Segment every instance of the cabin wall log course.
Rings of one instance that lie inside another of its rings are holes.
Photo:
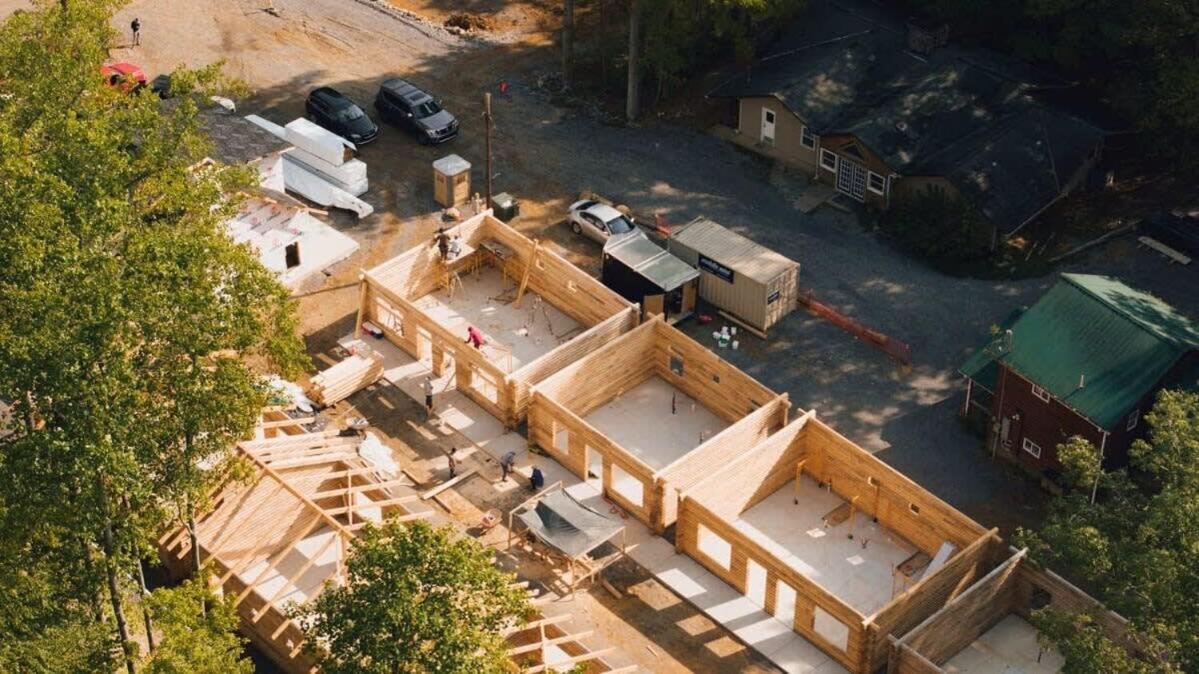
[[[751,450],[759,442],[785,425],[790,411],[788,397],[773,392],[672,327],[656,316],[535,385],[528,417],[529,443],[542,449],[584,480],[590,466],[589,450],[602,454],[604,493],[658,533],[677,521],[679,492],[703,480],[716,467]],[[662,468],[655,470],[585,421],[585,416],[653,376],[660,377],[725,420],[730,425]],[[612,487],[611,466],[616,465],[642,484],[642,505],[631,503]],[[682,360],[682,375],[671,370],[671,358]],[[563,431],[568,437],[566,449],[558,446]]]
[[[358,321],[368,320],[381,329],[388,340],[418,360],[431,356],[433,376],[441,377],[448,365],[454,366],[455,384],[467,397],[512,428],[527,414],[530,387],[601,344],[636,325],[636,307],[552,251],[527,238],[485,212],[447,230],[450,235],[459,235],[482,263],[495,263],[481,246],[488,240],[501,244],[513,253],[503,262],[503,272],[513,279],[522,279],[528,271],[528,288],[587,328],[578,342],[579,335],[511,374],[491,362],[481,351],[466,346],[465,335],[454,335],[416,306],[415,301],[443,286],[446,271],[435,243],[429,240],[363,274],[362,311]]]

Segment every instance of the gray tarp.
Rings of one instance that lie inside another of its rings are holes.
[[[555,491],[542,498],[533,509],[519,514],[519,518],[537,538],[573,559],[586,553],[612,537],[623,528],[622,524],[582,504],[563,491]]]

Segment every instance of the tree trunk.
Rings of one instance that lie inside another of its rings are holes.
[[[200,550],[198,538],[197,527],[193,512],[189,511],[186,526],[188,532],[191,548],[191,558],[193,569],[193,574],[198,574],[200,570],[201,566]]]
[[[562,32],[562,76],[564,89],[569,89],[573,83],[574,13],[574,0],[564,0],[564,8]]]
[[[111,522],[106,522],[103,532],[103,550],[105,554],[105,562],[109,594],[120,640],[122,653],[129,674],[136,674],[135,664],[127,649],[128,645],[132,642],[122,604],[117,574],[116,561],[114,556],[113,535]]]
[[[146,632],[148,648],[152,654],[155,649],[155,644],[153,634],[153,622],[147,601],[148,593],[148,589],[146,585],[144,569],[144,560],[138,559],[138,568],[139,596],[141,603]]]
[[[641,0],[630,0],[629,11],[629,36],[626,105],[626,117],[628,122],[634,122],[640,114],[639,95],[640,73],[640,60]]]

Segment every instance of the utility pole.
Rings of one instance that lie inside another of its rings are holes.
[[[563,24],[561,37],[562,41],[562,65],[563,89],[570,89],[573,82],[573,54],[574,32],[574,8],[575,0],[564,0]]]
[[[486,155],[485,168],[485,199],[484,208],[491,208],[492,190],[492,162],[491,139],[492,118],[491,109],[491,96],[490,92],[485,92],[484,96],[485,144],[485,151]]]

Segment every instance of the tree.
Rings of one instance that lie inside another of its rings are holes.
[[[1056,457],[1063,467],[1063,473],[1067,482],[1072,488],[1085,489],[1091,492],[1093,503],[1098,485],[1098,481],[1102,473],[1101,466],[1102,458],[1097,448],[1082,436],[1072,436],[1064,443],[1059,444],[1056,449]]]
[[[1100,474],[1097,500],[1092,505],[1089,490],[1077,490],[1053,501],[1045,527],[1038,534],[1020,530],[1016,539],[1029,547],[1034,558],[1076,577],[1106,605],[1130,620],[1131,638],[1139,643],[1156,671],[1199,671],[1199,607],[1193,599],[1199,594],[1199,478],[1199,394],[1163,390],[1145,420],[1149,428],[1148,440],[1136,440],[1130,451],[1131,468]],[[1052,618],[1047,632],[1067,655],[1076,654],[1075,671],[1086,671],[1084,653],[1100,654],[1106,649],[1092,630],[1062,628],[1062,618]],[[1099,669],[1090,671],[1126,671]]]
[[[1114,643],[1096,626],[1091,616],[1085,614],[1073,615],[1049,609],[1042,609],[1034,612],[1032,622],[1039,632],[1038,639],[1043,647],[1057,647],[1067,661],[1061,672],[1065,674],[1093,674],[1099,672],[1106,674],[1164,674],[1164,670],[1134,657],[1124,648]]]
[[[106,85],[98,74],[114,38],[109,22],[117,1],[77,0],[66,5],[42,1],[35,10],[11,15],[0,27],[0,72],[38,74],[0,80],[0,279],[0,390],[24,423],[21,431],[0,439],[0,559],[26,557],[41,573],[62,572],[70,595],[41,583],[30,587],[42,596],[17,595],[47,630],[71,628],[73,614],[50,606],[85,607],[97,618],[108,616],[124,653],[136,651],[123,605],[132,576],[172,517],[172,503],[190,503],[189,514],[220,474],[199,468],[249,429],[261,400],[255,380],[267,367],[294,367],[303,347],[294,333],[295,315],[286,293],[253,256],[226,236],[223,223],[238,207],[234,194],[250,185],[252,171],[219,166],[196,168],[208,152],[196,115],[209,94],[227,89],[218,67],[173,73],[171,104]],[[0,568],[1,592],[22,587],[18,574]],[[8,624],[0,640],[30,638]],[[135,658],[126,656],[125,665],[132,673]]]
[[[905,248],[936,263],[952,263],[979,259],[989,255],[992,229],[979,212],[961,197],[949,194],[944,188],[931,186],[897,201],[892,209],[885,213],[880,222],[881,227]]]
[[[408,524],[387,523],[379,527],[368,526],[354,542],[347,562],[348,576],[345,586],[329,586],[309,604],[292,609],[307,634],[306,648],[318,658],[323,671],[333,674],[360,672],[385,674],[439,672],[502,672],[506,658],[506,645],[498,630],[524,620],[529,609],[522,589],[513,585],[511,576],[492,566],[489,551],[471,539],[458,539],[450,527],[435,528],[421,521]]]
[[[144,671],[153,674],[251,674],[253,668],[250,662],[242,657],[244,642],[236,633],[239,621],[231,596],[219,600],[208,588],[209,577],[206,572],[197,575],[176,587],[156,589],[146,600],[162,638],[160,645],[144,662]]]

